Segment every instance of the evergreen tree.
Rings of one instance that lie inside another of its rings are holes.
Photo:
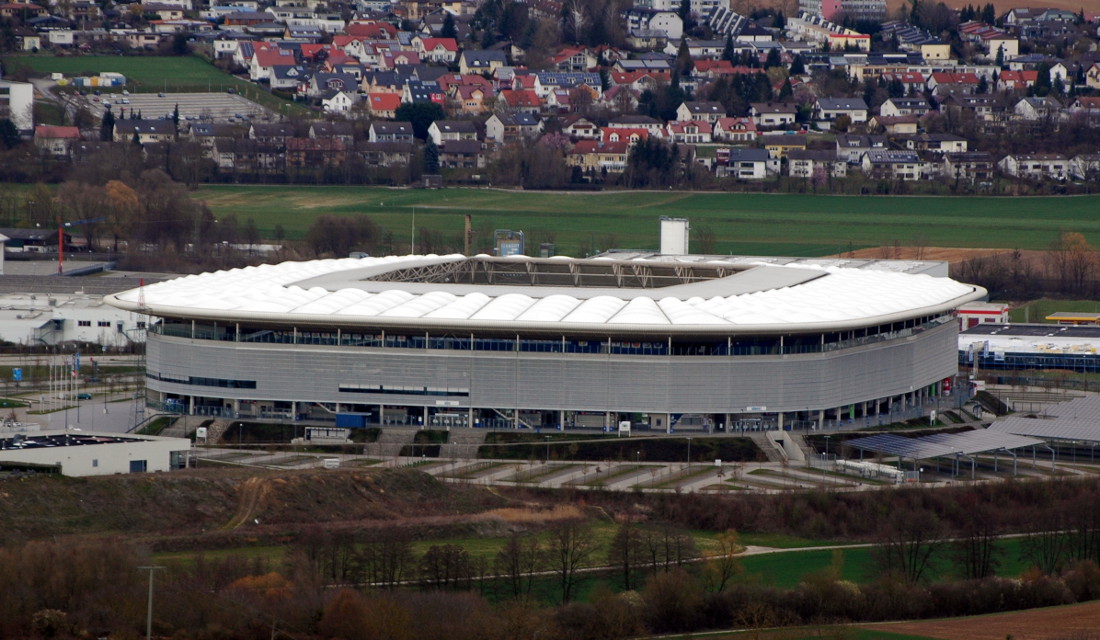
[[[800,54],[795,56],[790,67],[790,71],[789,72],[791,76],[798,75],[804,75],[806,72],[805,66],[802,58]]]
[[[999,46],[996,54],[995,65],[999,68],[1003,69],[1005,60],[1004,59],[1004,49],[1003,45]]]
[[[976,94],[984,94],[988,92],[988,83],[986,75],[980,76],[978,85],[976,89]]]
[[[994,5],[991,3],[987,3],[983,9],[981,18],[983,22],[992,25],[996,22],[996,11]]]
[[[692,71],[693,63],[689,50],[686,38],[682,38],[680,44],[675,62],[675,70],[679,76],[690,76]]]
[[[439,163],[439,148],[433,141],[429,139],[423,150],[423,162],[425,174],[438,174],[440,166]]]
[[[178,103],[175,106],[172,116],[172,120],[177,130],[178,130],[180,118]]]
[[[5,118],[0,119],[0,147],[7,149],[13,149],[21,143],[21,139],[18,130],[11,119]]]
[[[111,110],[109,109],[105,111],[105,113],[101,122],[100,133],[100,140],[109,142],[113,140],[113,137],[115,125],[115,118]]]
[[[781,62],[780,55],[777,47],[772,47],[768,53],[764,65],[765,69],[768,69],[780,66]]]
[[[131,139],[131,144],[135,146],[141,146],[140,140],[137,128],[135,128],[134,132]]]
[[[723,50],[721,56],[721,60],[725,60],[732,63],[734,59],[733,39],[731,34],[727,34]]]
[[[782,11],[778,11],[775,16],[773,23],[773,28],[780,30],[785,29],[786,23],[785,15]]]
[[[440,33],[440,37],[445,38],[457,38],[457,30],[453,16],[450,12],[446,12]]]

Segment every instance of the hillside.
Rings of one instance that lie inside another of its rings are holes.
[[[416,470],[373,470],[282,473],[229,470],[203,470],[169,474],[115,476],[91,478],[40,477],[8,480],[0,483],[0,521],[4,521],[0,544],[71,535],[123,535],[140,538],[162,549],[239,543],[241,537],[272,539],[297,533],[303,529],[320,524],[330,528],[398,525],[430,528],[494,522],[489,510],[504,506],[507,501],[482,488],[443,484]]]

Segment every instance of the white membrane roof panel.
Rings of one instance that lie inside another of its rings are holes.
[[[698,328],[704,330],[748,328],[781,331],[786,327],[854,326],[865,321],[917,316],[929,310],[941,312],[983,296],[985,290],[946,278],[884,270],[840,267],[830,261],[792,266],[737,259],[708,259],[707,263],[738,268],[732,275],[653,288],[583,288],[386,281],[382,275],[396,269],[443,268],[466,257],[433,255],[289,262],[187,276],[106,297],[109,304],[154,315],[273,320],[308,317],[310,321],[323,322],[325,317],[339,317],[345,322],[400,321],[494,326],[577,326]],[[577,261],[580,268],[595,261]],[[573,260],[559,257],[555,265]]]

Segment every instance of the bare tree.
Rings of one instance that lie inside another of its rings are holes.
[[[922,579],[932,562],[934,554],[943,542],[943,525],[934,512],[923,509],[903,508],[880,531],[880,546],[876,548],[875,553],[880,569],[887,573],[895,574],[909,583],[917,583]]]
[[[494,567],[497,573],[505,576],[514,597],[524,597],[530,594],[533,584],[534,574],[540,570],[543,565],[544,555],[536,536],[513,531],[511,535],[495,558]]]
[[[554,571],[558,576],[563,604],[570,602],[575,594],[578,572],[587,562],[595,550],[591,527],[584,522],[570,521],[555,526],[551,531],[549,552]]]

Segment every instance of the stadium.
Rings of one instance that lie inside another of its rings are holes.
[[[984,289],[920,272],[922,263],[614,253],[590,259],[419,255],[291,262],[189,276],[105,297],[108,304],[150,317],[147,344],[148,403],[188,414],[329,421],[344,426],[401,424],[509,428],[615,427],[623,422],[659,430],[810,427],[917,410],[946,390],[957,369],[957,306],[985,297]]]

